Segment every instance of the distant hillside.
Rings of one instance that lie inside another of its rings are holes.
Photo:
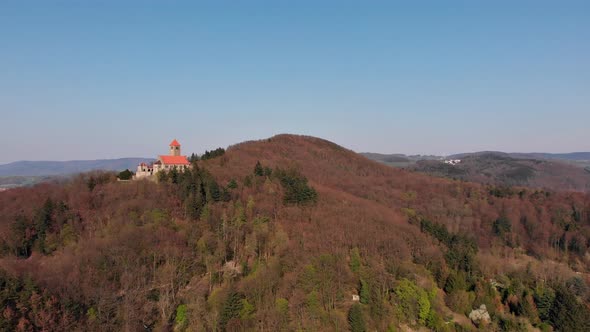
[[[574,161],[590,161],[590,152],[584,152],[562,153],[507,153],[495,151],[480,151],[482,152],[467,153],[463,153],[450,156],[447,158],[459,158],[467,156],[485,154],[499,154],[506,155],[513,158],[522,159],[536,159],[551,160]]]
[[[48,181],[54,177],[48,176],[0,176],[0,190],[6,188],[10,188],[26,186],[31,186],[41,182]]]
[[[513,153],[510,154],[512,157],[519,158],[545,159],[567,160],[576,161],[590,161],[590,152],[575,152],[571,153]]]
[[[510,156],[514,158],[531,159],[558,160],[565,162],[572,165],[584,168],[590,168],[590,152],[575,152],[573,153],[554,154],[548,153],[511,153]]]
[[[526,186],[558,190],[590,191],[590,152],[580,152],[556,154],[548,153],[507,153],[495,151],[483,151],[479,152],[455,154],[446,157],[414,155],[410,156],[399,154],[360,153],[365,157],[393,167],[399,167],[435,176],[458,179],[488,184]],[[459,159],[463,161],[458,165],[451,165],[443,163],[443,159]]]
[[[0,176],[37,176],[60,175],[72,174],[94,170],[101,170],[118,171],[126,169],[134,170],[139,162],[150,160],[149,158],[122,158],[118,159],[86,160],[60,161],[19,161],[7,164],[0,165]]]
[[[438,160],[444,158],[440,156],[426,155],[415,155],[393,154],[387,154],[373,153],[365,152],[360,154],[368,158],[390,166],[399,167],[406,167],[414,164],[418,161],[423,160]]]
[[[515,186],[524,186],[557,190],[590,191],[590,172],[583,168],[558,160],[513,158],[510,154],[493,152],[451,156],[452,160],[456,158],[462,161],[457,165],[451,165],[438,161],[419,161],[407,169],[435,176],[452,178],[475,182],[500,185]]]

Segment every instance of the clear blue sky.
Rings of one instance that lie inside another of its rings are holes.
[[[177,137],[187,154],[285,132],[323,137],[356,151],[438,154],[483,150],[565,152],[590,150],[590,1],[263,1],[7,1],[0,1],[0,161],[90,159],[165,154],[168,142]]]

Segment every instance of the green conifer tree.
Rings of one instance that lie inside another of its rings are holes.
[[[369,284],[363,279],[361,279],[360,282],[360,303],[364,304],[368,304],[370,300],[370,293]]]
[[[260,162],[261,161],[257,161],[257,162],[254,169],[254,174],[257,176],[263,176],[264,174],[264,170]]]
[[[550,318],[550,312],[552,305],[553,307],[553,302],[555,298],[555,292],[551,288],[539,286],[535,289],[534,296],[535,304],[537,308],[540,319],[547,322]]]
[[[239,317],[241,312],[243,308],[242,296],[238,293],[232,290],[228,296],[223,307],[221,314],[220,322],[221,328],[224,332],[227,324],[231,319]]]
[[[348,320],[351,332],[365,332],[366,330],[366,325],[363,316],[362,310],[360,305],[358,304],[354,304],[349,311],[348,316]]]
[[[560,331],[570,331],[575,332],[590,331],[590,313],[588,308],[584,304],[580,303],[574,294],[564,287],[562,287],[556,290],[555,298],[549,314],[552,325]]]
[[[351,250],[350,259],[350,267],[353,272],[356,273],[360,272],[361,264],[361,259],[359,251],[360,250],[356,247]]]

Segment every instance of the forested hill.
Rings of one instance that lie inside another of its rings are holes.
[[[1,299],[4,311],[0,318],[0,330],[97,331],[111,330],[196,331],[343,331],[428,329],[438,331],[500,330],[509,331],[543,330],[586,331],[590,328],[588,283],[590,224],[590,196],[581,193],[540,191],[533,189],[489,186],[432,177],[382,165],[325,140],[305,136],[279,135],[266,140],[236,144],[223,155],[195,163],[192,171],[160,175],[159,181],[116,182],[110,173],[86,173],[65,184],[46,184],[0,192]]]
[[[495,153],[479,153],[460,157],[461,162],[455,165],[447,164],[439,160],[423,160],[407,167],[407,169],[431,175],[481,183],[510,186],[523,186],[553,190],[565,190],[590,192],[590,169],[584,164],[578,165],[557,160],[514,158],[507,154]]]

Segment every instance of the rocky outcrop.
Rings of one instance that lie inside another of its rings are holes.
[[[487,310],[486,304],[482,304],[479,309],[475,309],[470,312],[469,317],[474,324],[478,326],[490,324],[491,318]]]

